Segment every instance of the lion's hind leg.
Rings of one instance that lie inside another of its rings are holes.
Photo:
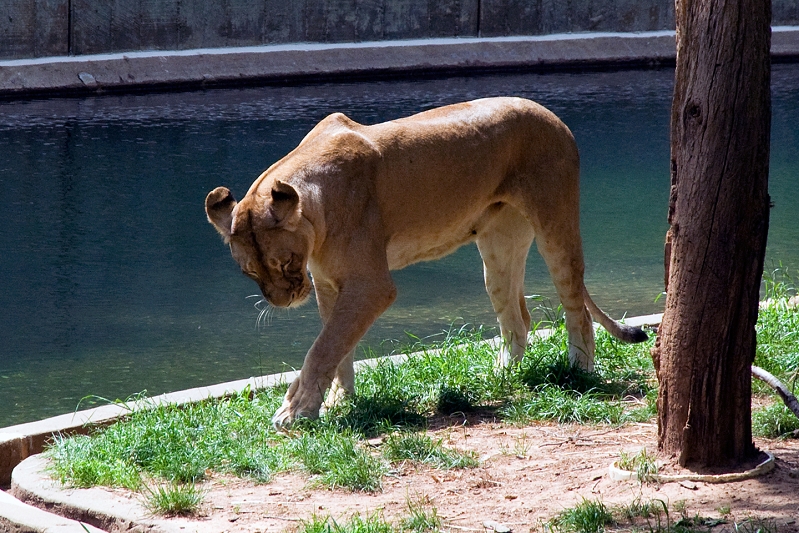
[[[504,367],[513,362],[520,362],[525,352],[530,324],[530,315],[525,302],[524,291],[525,266],[528,252],[535,236],[532,226],[526,218],[514,208],[505,204],[477,234],[476,242],[483,260],[486,289],[499,322],[502,339],[502,344],[497,361],[498,365]]]
[[[579,230],[569,231],[565,228],[560,228],[561,237],[571,235],[571,238],[552,239],[538,238],[538,248],[546,263],[565,313],[566,325],[569,341],[569,360],[572,365],[588,371],[593,371],[595,346],[592,319],[584,303],[584,265]]]

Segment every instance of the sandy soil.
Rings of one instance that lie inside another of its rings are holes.
[[[481,457],[481,466],[473,469],[442,471],[406,464],[385,479],[382,492],[371,494],[313,488],[309,488],[308,479],[298,475],[281,475],[265,486],[227,477],[215,477],[206,482],[207,498],[199,520],[209,530],[234,533],[291,531],[297,528],[300,520],[328,516],[344,522],[356,513],[364,518],[379,510],[385,520],[396,521],[408,515],[408,501],[435,508],[447,531],[544,531],[544,523],[564,509],[579,503],[583,499],[601,499],[606,505],[629,504],[636,500],[662,500],[668,507],[672,521],[683,516],[709,518],[712,532],[735,531],[734,523],[757,517],[777,527],[770,531],[799,532],[799,440],[756,441],[757,446],[776,455],[776,470],[757,479],[723,484],[689,482],[642,485],[636,481],[610,481],[608,474],[609,465],[619,458],[620,452],[635,453],[645,446],[648,452],[656,451],[656,425],[640,424],[621,428],[547,425],[543,424],[519,428],[476,417],[470,420],[457,419],[439,420],[430,433],[454,448],[475,451]],[[618,529],[631,529],[629,523],[620,523]],[[369,444],[379,447],[379,440]]]

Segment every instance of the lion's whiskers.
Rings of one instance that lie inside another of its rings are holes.
[[[256,324],[258,327],[271,325],[275,310],[275,307],[271,306],[264,298],[256,304],[256,308],[260,310],[256,322]]]
[[[260,298],[253,305],[259,312],[256,321],[256,328],[259,329],[263,327],[271,325],[272,319],[276,308],[273,306],[265,299],[259,295],[251,295],[246,298]]]

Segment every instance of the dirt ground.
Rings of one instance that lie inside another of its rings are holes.
[[[776,455],[776,470],[755,479],[723,484],[688,482],[643,485],[636,481],[610,481],[607,469],[622,451],[633,454],[645,447],[650,454],[656,452],[656,425],[640,424],[617,428],[541,424],[520,428],[477,418],[441,420],[429,434],[443,439],[446,446],[477,452],[482,465],[472,469],[445,471],[405,464],[385,478],[382,492],[371,494],[309,487],[308,479],[298,475],[280,475],[267,485],[257,485],[238,479],[217,476],[206,483],[208,494],[199,520],[210,530],[232,533],[279,532],[295,530],[302,519],[331,516],[341,523],[358,513],[363,519],[378,511],[385,520],[395,522],[408,515],[408,502],[436,510],[445,531],[545,532],[544,524],[561,511],[585,499],[600,500],[608,506],[627,505],[636,501],[660,500],[667,505],[671,519],[702,517],[712,532],[736,531],[735,524],[754,517],[772,525],[770,531],[799,532],[799,440],[756,441],[757,446]],[[630,524],[622,521],[617,528],[630,530]],[[379,446],[379,439],[369,444]],[[757,531],[752,528],[737,531]]]

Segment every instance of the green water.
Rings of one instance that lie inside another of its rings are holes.
[[[295,87],[271,87],[0,103],[0,184],[4,193],[4,222],[0,231],[0,427],[72,411],[84,397],[122,398],[144,390],[153,394],[299,367],[320,326],[313,303],[297,310],[276,312],[268,323],[257,325],[256,286],[241,274],[203,213],[203,198],[214,186],[227,185],[240,197],[262,170],[290,150],[319,119],[338,110],[368,124],[457,101],[493,95],[519,95],[537,100],[556,112],[573,129],[583,156],[582,223],[589,289],[601,307],[616,316],[658,312],[663,304],[654,302],[662,287],[662,242],[666,229],[669,153],[668,136],[672,75],[668,69],[585,74],[505,75]],[[381,354],[408,340],[407,331],[419,337],[435,336],[453,324],[495,324],[483,286],[481,263],[472,245],[443,260],[414,266],[394,274],[400,292],[397,302],[371,329],[364,344]],[[775,66],[771,180],[772,214],[768,261],[799,267],[799,66]],[[555,293],[539,255],[532,251],[528,266],[527,293],[551,296]],[[81,408],[97,401],[84,399]]]

